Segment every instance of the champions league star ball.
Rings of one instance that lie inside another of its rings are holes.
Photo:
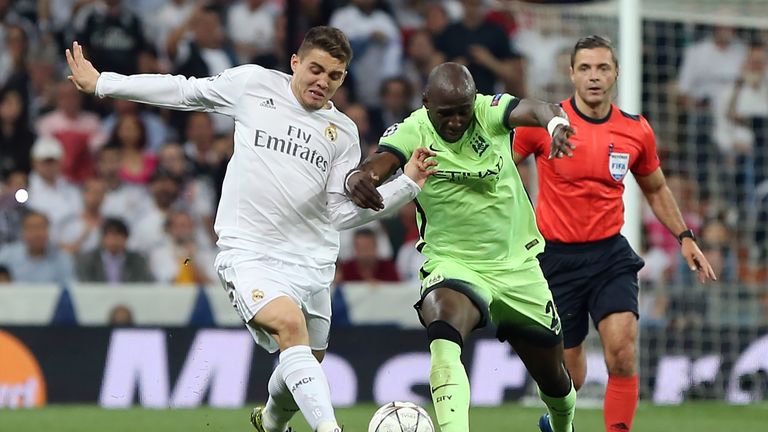
[[[368,432],[434,432],[434,427],[430,417],[424,409],[414,403],[395,401],[382,406],[374,414],[369,424]]]

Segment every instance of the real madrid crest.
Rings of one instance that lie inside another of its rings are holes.
[[[328,127],[326,127],[324,134],[326,138],[330,140],[331,142],[335,142],[338,136],[338,134],[337,129],[335,124],[331,123]]]

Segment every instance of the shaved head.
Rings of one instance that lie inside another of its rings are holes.
[[[436,97],[465,98],[468,96],[474,97],[476,90],[474,79],[467,68],[459,63],[447,62],[436,66],[431,72],[428,78],[425,91],[425,97],[429,98]]]
[[[474,119],[474,102],[476,94],[476,88],[474,80],[467,68],[461,64],[449,62],[438,65],[431,72],[428,78],[423,98],[424,105],[427,110],[429,119],[437,132],[446,142],[456,142],[462,137]]]

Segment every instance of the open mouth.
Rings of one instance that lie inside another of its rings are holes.
[[[324,97],[325,96],[323,92],[316,90],[310,89],[308,91],[311,97],[316,100],[322,100]]]

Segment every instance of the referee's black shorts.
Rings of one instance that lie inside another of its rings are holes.
[[[562,324],[565,348],[572,348],[581,344],[588,333],[588,313],[596,327],[601,320],[611,313],[630,311],[638,318],[638,272],[644,265],[644,260],[634,252],[625,237],[618,235],[602,240],[584,243],[555,243],[547,242],[544,252],[538,256],[542,270],[551,290]]]

